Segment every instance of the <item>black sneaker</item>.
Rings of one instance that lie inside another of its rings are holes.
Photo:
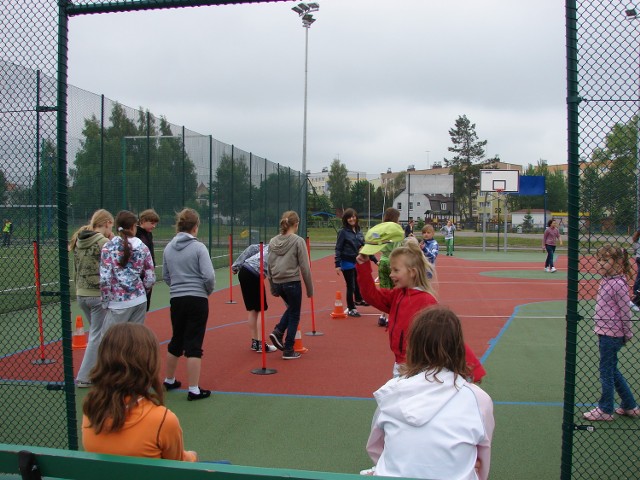
[[[352,309],[348,311],[347,315],[351,317],[360,317],[361,315],[356,309]]]
[[[284,351],[283,336],[285,335],[277,330],[274,330],[270,335],[269,337],[272,342],[277,349],[283,351]]]
[[[382,327],[386,327],[388,323],[388,322],[387,318],[383,315],[381,315],[378,320],[378,326]]]
[[[284,351],[282,358],[285,360],[298,359],[302,356],[301,355],[300,353],[293,350],[287,350],[289,351]]]
[[[168,391],[180,388],[181,386],[181,382],[177,380],[176,379],[173,383],[163,382],[164,388]]]
[[[211,391],[200,388],[200,392],[199,394],[195,394],[191,392],[188,392],[188,401],[192,401],[197,400],[208,398],[211,394]]]
[[[258,351],[259,345],[259,343],[257,339],[252,339],[252,341],[250,349],[254,351]]]
[[[367,301],[361,300],[360,301],[356,301],[355,303],[357,306],[361,306],[366,307],[371,305],[366,302]]]

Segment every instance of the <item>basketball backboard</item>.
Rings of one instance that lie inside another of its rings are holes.
[[[519,170],[513,170],[486,169],[488,170],[480,170],[480,190],[483,192],[493,192],[500,191],[506,193],[519,192]]]

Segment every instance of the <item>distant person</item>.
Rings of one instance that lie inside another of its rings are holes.
[[[136,231],[136,237],[140,239],[149,249],[153,261],[154,267],[157,266],[153,238],[153,231],[158,225],[160,218],[156,211],[152,209],[147,209],[139,214],[138,223],[138,227]],[[147,299],[147,304],[146,308],[149,312],[151,302],[152,288],[146,291]]]
[[[629,305],[629,293],[628,280],[633,274],[626,249],[608,244],[599,248],[596,255],[601,278],[595,305],[594,322],[594,331],[598,336],[598,342],[600,361],[599,365],[601,388],[601,395],[597,407],[582,414],[584,419],[592,421],[611,421],[615,419],[614,414],[636,418],[640,417],[640,409],[624,376],[618,368],[618,353],[626,343],[630,341],[633,335],[633,324],[631,311]],[[619,408],[614,408],[614,391],[618,394],[621,400]]]
[[[304,281],[308,298],[313,296],[313,285],[309,259],[305,240],[297,235],[300,220],[298,214],[294,211],[287,211],[282,214],[280,222],[280,234],[272,238],[269,243],[268,270],[271,294],[277,297],[281,297],[285,304],[286,308],[278,323],[270,335],[270,339],[276,347],[283,352],[282,359],[287,360],[300,359],[301,353],[294,351],[295,339],[300,319],[302,296],[301,276]]]
[[[89,379],[89,373],[95,364],[102,335],[102,330],[107,311],[102,307],[100,285],[100,266],[101,252],[104,245],[113,238],[112,230],[114,223],[114,218],[108,210],[100,209],[93,213],[89,224],[82,227],[72,235],[68,250],[73,253],[74,269],[74,281],[76,288],[77,302],[89,326],[89,333],[87,345],[76,379],[76,387],[85,388],[91,386]]]
[[[562,247],[562,240],[557,225],[557,221],[554,219],[550,219],[547,223],[547,227],[544,232],[542,246],[543,251],[546,251],[547,255],[545,262],[545,272],[555,273],[557,270],[554,265],[554,256],[556,248],[556,243],[559,243]]]
[[[390,242],[384,243],[380,251],[381,256],[378,262],[378,278],[380,288],[391,289],[393,288],[393,283],[390,277],[390,266],[389,255],[393,249],[401,245],[401,241]],[[383,217],[383,223],[390,222],[398,224],[400,216],[400,211],[392,207],[390,207],[385,210]],[[378,320],[378,325],[381,327],[386,327],[388,323],[387,312],[382,312]],[[373,228],[366,233],[371,237]]]
[[[342,274],[345,280],[346,288],[347,315],[351,317],[361,317],[356,306],[369,306],[363,300],[358,287],[355,268],[356,258],[360,249],[364,244],[364,237],[360,229],[357,214],[353,208],[348,208],[343,212],[342,219],[343,228],[339,231],[335,247],[335,269],[338,275]]]
[[[456,228],[452,221],[453,220],[448,220],[446,224],[441,229],[442,232],[444,232],[444,237],[446,248],[446,256],[453,256],[454,248],[454,240],[455,232]]]
[[[252,244],[243,251],[232,265],[232,269],[233,273],[238,275],[244,303],[249,316],[248,321],[249,328],[251,335],[251,350],[261,354],[263,350],[268,353],[278,350],[274,346],[262,341],[262,324],[260,315],[262,311],[260,297],[261,292],[260,285],[260,244]],[[268,272],[268,259],[269,245],[263,246],[262,265],[264,277],[266,277]],[[262,289],[264,304],[264,311],[267,311],[268,305],[264,285]]]
[[[465,380],[468,373],[462,329],[459,318],[447,307],[435,306],[418,312],[409,329],[408,335],[406,363],[400,367],[400,376],[392,379],[374,393],[377,404],[366,449],[375,464],[372,474],[393,477],[436,479],[478,479],[485,480],[489,477],[492,439],[495,424],[492,400],[481,388]]]
[[[137,227],[137,218],[132,212],[124,210],[118,213],[115,220],[117,235],[104,245],[101,252],[100,275],[100,280],[102,303],[103,308],[108,308],[103,327],[103,332],[113,324],[126,322],[143,323],[145,319],[146,309],[146,291],[152,287],[156,280],[154,265],[149,249],[135,235]]]
[[[2,233],[3,237],[3,246],[5,246],[9,247],[11,243],[11,238],[13,229],[13,225],[11,221],[9,219],[5,219],[3,223]]]
[[[437,240],[434,239],[435,234],[435,230],[433,226],[428,224],[423,227],[422,232],[422,241],[420,242],[420,246],[425,256],[429,262],[433,265],[435,265],[437,257],[439,253],[439,246]]]
[[[177,416],[164,406],[164,393],[162,384],[159,378],[160,368],[158,341],[151,330],[141,324],[124,323],[112,326],[105,334],[99,348],[97,363],[90,376],[93,386],[83,402],[82,441],[84,450],[88,452],[116,455],[197,462],[197,454],[193,451],[184,451],[183,433]]]
[[[209,314],[209,296],[213,293],[215,285],[215,273],[207,247],[197,239],[200,223],[199,213],[190,208],[185,208],[176,215],[176,235],[165,248],[163,254],[163,278],[170,290],[170,311],[172,334],[168,347],[164,385],[167,390],[178,389],[182,383],[174,378],[180,356],[186,356],[188,388],[187,399],[191,401],[205,399],[211,395],[211,391],[204,389],[199,386],[203,352],[202,348]]]
[[[415,224],[413,217],[409,217],[408,222],[404,229],[404,233],[405,237],[413,237],[414,235],[414,222]]]

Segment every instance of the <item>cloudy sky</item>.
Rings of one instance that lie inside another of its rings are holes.
[[[309,34],[307,168],[315,173],[338,157],[349,169],[375,174],[406,169],[409,164],[421,169],[451,156],[449,131],[458,116],[465,115],[475,124],[479,139],[488,141],[485,153],[520,165],[535,164],[542,158],[550,164],[566,163],[565,3],[557,0],[518,1],[510,0],[319,0],[320,8]],[[298,2],[203,7],[71,17],[69,24],[69,83],[132,107],[142,106],[171,122],[299,170],[302,164],[305,34],[300,18],[290,9]]]

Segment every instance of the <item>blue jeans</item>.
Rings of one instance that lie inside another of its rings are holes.
[[[554,266],[553,260],[556,247],[555,245],[545,245],[547,256],[545,263],[545,267],[553,268]]]
[[[287,307],[275,329],[280,333],[286,333],[284,345],[285,351],[292,351],[294,348],[295,338],[298,327],[300,316],[302,297],[302,287],[300,281],[295,281],[279,284],[274,284],[274,288],[276,292],[283,300]]]
[[[624,343],[624,338],[599,335],[600,368],[600,377],[602,392],[598,405],[603,412],[611,415],[614,411],[614,390],[617,392],[621,400],[620,406],[627,411],[636,408],[637,404],[633,395],[624,377],[618,369],[618,362],[617,355]]]

